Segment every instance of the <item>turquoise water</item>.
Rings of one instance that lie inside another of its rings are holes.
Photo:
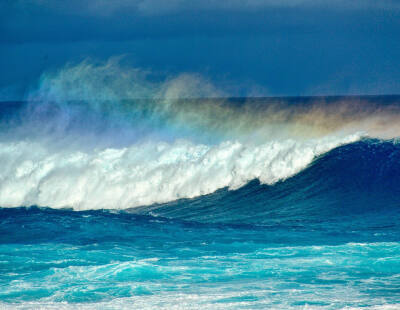
[[[73,308],[82,305],[101,308],[105,306],[130,307],[135,305],[140,308],[173,307],[178,303],[183,308],[216,308],[220,307],[247,308],[296,308],[308,305],[331,309],[350,307],[394,304],[398,302],[400,294],[400,243],[393,240],[398,238],[398,218],[385,222],[386,226],[356,228],[346,233],[338,233],[328,228],[317,231],[311,228],[281,225],[274,227],[246,227],[201,225],[126,214],[114,214],[106,212],[83,212],[43,210],[35,209],[2,210],[2,237],[8,231],[19,232],[12,240],[1,240],[1,299],[4,305],[35,307],[39,305]],[[307,241],[316,237],[314,242]],[[363,238],[363,242],[354,242]]]

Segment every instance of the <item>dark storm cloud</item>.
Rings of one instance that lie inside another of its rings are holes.
[[[172,0],[168,1],[154,0],[116,0],[112,1],[100,0],[75,0],[71,1],[49,0],[20,0],[6,1],[2,9],[1,41],[6,42],[70,41],[85,40],[129,40],[138,38],[199,35],[216,36],[236,34],[260,34],[296,32],[300,33],[340,31],[346,29],[353,31],[383,31],[387,28],[393,28],[393,23],[399,25],[400,19],[399,1],[382,0],[378,1],[363,0],[351,1],[335,0],[331,1],[317,0],[242,0],[220,1],[215,0],[199,1]]]
[[[248,11],[273,8],[311,8],[348,10],[369,9],[399,9],[400,3],[398,0],[335,0],[231,0],[227,1],[215,0],[123,0],[73,0],[69,1],[57,0],[13,0],[9,1],[14,7],[23,9],[35,7],[57,11],[61,11],[67,14],[88,15],[101,15],[105,16],[128,11],[133,14],[146,15],[162,15],[169,14],[173,12],[184,12],[201,10],[206,11],[220,10],[221,11]]]
[[[232,95],[246,95],[251,88],[261,89],[260,95],[285,95],[385,93],[400,93],[400,67],[398,63],[400,52],[400,0],[252,0],[80,0],[0,0],[0,93],[0,99],[13,92],[19,97],[35,83],[43,72],[60,68],[69,62],[78,62],[88,57],[98,60],[104,60],[117,55],[127,55],[125,59],[135,66],[175,74],[182,72],[194,72],[202,74],[214,81],[226,81],[234,85]]]

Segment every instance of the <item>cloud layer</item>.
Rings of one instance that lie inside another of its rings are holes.
[[[41,73],[87,57],[104,60],[114,56],[126,55],[135,66],[176,74],[184,72],[196,72],[215,80],[235,80],[235,89],[247,84],[256,89],[269,89],[268,94],[281,95],[347,93],[400,93],[400,67],[397,62],[400,48],[400,0],[356,0],[352,1],[338,0],[234,0],[228,1],[206,0],[112,0],[2,0],[0,4],[0,66],[4,73],[0,77],[0,96],[9,99],[8,92],[21,93],[37,80]],[[240,90],[231,95],[245,94]]]
[[[201,10],[206,11],[220,10],[223,11],[232,11],[255,10],[275,8],[309,8],[350,10],[367,9],[384,9],[391,10],[400,8],[400,1],[396,0],[382,0],[378,1],[370,0],[357,0],[353,1],[339,0],[238,0],[223,1],[215,0],[171,0],[167,1],[161,0],[115,0],[111,1],[105,0],[74,0],[70,1],[52,0],[15,0],[14,7],[24,8],[36,6],[53,10],[60,10],[66,13],[79,14],[91,14],[103,16],[112,15],[119,12],[148,15],[169,14],[180,12],[197,11]]]

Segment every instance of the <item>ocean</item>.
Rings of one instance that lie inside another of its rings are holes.
[[[383,96],[175,99],[170,97],[131,100],[105,96],[95,99],[79,92],[74,99],[54,95],[54,88],[48,87],[45,95],[33,96],[22,102],[0,102],[0,309],[400,309],[400,143],[400,96]]]

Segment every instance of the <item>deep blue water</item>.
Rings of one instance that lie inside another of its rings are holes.
[[[26,174],[17,171],[2,175],[0,201],[11,204],[5,208],[0,208],[0,308],[34,308],[159,309],[351,309],[400,309],[400,146],[395,139],[362,138],[354,142],[344,144],[318,156],[304,169],[273,184],[262,184],[256,179],[237,189],[222,188],[208,194],[120,210],[113,208],[97,210],[80,210],[47,206],[12,206],[15,187],[8,188],[6,183]],[[24,199],[41,199],[45,187],[39,187],[35,197],[31,192]],[[56,201],[62,194],[56,189],[51,193]],[[67,176],[72,171],[63,169],[62,175]],[[30,186],[29,180],[17,186]],[[219,175],[210,173],[210,181]],[[0,155],[0,162],[5,159],[4,151]],[[20,152],[15,161],[23,158]]]

